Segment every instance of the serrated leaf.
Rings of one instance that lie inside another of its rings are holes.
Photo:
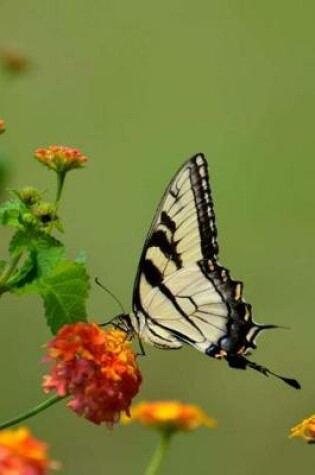
[[[27,210],[23,203],[17,200],[11,200],[4,203],[0,208],[0,224],[7,226],[10,226],[19,228],[21,225],[21,217]]]
[[[22,252],[25,248],[29,247],[30,243],[30,239],[29,236],[23,231],[19,230],[15,232],[15,233],[12,237],[9,246],[9,252],[11,257],[15,257],[18,254]]]
[[[41,295],[43,297],[47,322],[53,333],[55,333],[65,324],[74,323],[80,321],[86,321],[86,307],[85,302],[88,296],[89,284],[89,277],[84,266],[78,263],[70,261],[61,261],[51,274],[40,279],[38,283]]]
[[[32,293],[40,293],[39,279],[44,276],[49,274],[61,260],[64,256],[64,248],[61,242],[51,236],[44,233],[39,233],[33,238],[28,234],[22,231],[17,231],[13,237],[10,244],[10,253],[12,257],[27,247],[29,254],[25,261],[18,268],[8,282],[8,286],[10,291],[19,295],[24,295]]]
[[[39,290],[32,286],[38,277],[38,271],[37,266],[36,257],[34,253],[30,253],[21,266],[17,270],[9,280],[7,284],[10,291],[17,294],[22,295],[29,293],[33,293]]]
[[[50,271],[54,269],[59,262],[63,259],[65,251],[63,244],[61,242],[49,235],[42,233],[39,239],[33,240],[33,249],[37,255],[37,261],[39,276],[47,275]]]

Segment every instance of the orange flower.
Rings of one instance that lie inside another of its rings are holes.
[[[48,345],[48,360],[56,360],[51,369],[51,374],[44,377],[43,389],[46,393],[54,391],[60,396],[70,395],[68,406],[75,412],[96,424],[106,423],[110,427],[119,420],[121,412],[129,413],[129,409],[133,398],[138,393],[142,378],[130,342],[126,340],[126,336],[123,331],[112,329],[104,332],[97,324],[80,322],[75,324],[62,327],[55,338]]]
[[[291,429],[291,433],[289,437],[291,438],[296,437],[301,437],[301,438],[309,443],[315,443],[315,415],[312,415],[312,416],[306,419],[305,419],[300,423]]]
[[[157,401],[155,402],[141,402],[132,408],[130,418],[124,417],[122,422],[127,423],[136,420],[141,423],[156,429],[172,432],[179,431],[189,431],[194,430],[203,425],[213,429],[217,424],[215,420],[207,416],[205,412],[195,405],[184,404],[176,401]]]
[[[68,147],[62,146],[52,145],[47,148],[41,148],[36,150],[34,155],[37,160],[42,163],[49,168],[57,172],[66,172],[72,169],[80,168],[87,162],[88,158],[81,154],[80,150]]]
[[[57,468],[57,464],[49,460],[47,454],[47,445],[33,437],[28,429],[23,427],[15,430],[7,430],[0,432],[0,471],[1,475],[42,475],[46,474],[48,468]]]
[[[0,119],[0,134],[4,133],[5,131],[5,121],[2,119]]]

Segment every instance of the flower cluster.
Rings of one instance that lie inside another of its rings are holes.
[[[301,438],[309,443],[315,443],[315,415],[312,415],[312,416],[306,419],[305,419],[300,423],[291,429],[291,431],[290,438],[297,437],[301,437]]]
[[[2,119],[0,119],[0,134],[4,133],[5,131],[5,121]]]
[[[64,146],[51,145],[47,148],[40,148],[35,151],[35,158],[49,168],[55,171],[64,173],[72,169],[80,168],[87,162],[88,158],[81,154],[80,150]]]
[[[125,332],[113,329],[106,331],[102,330],[97,324],[80,322],[72,325],[65,325],[48,345],[48,360],[56,360],[51,369],[51,374],[44,377],[43,387],[46,393],[54,391],[60,396],[70,395],[69,407],[75,412],[96,424],[104,422],[110,427],[119,420],[121,412],[129,413],[129,409],[133,398],[138,392],[142,379],[130,342],[126,340]]]
[[[20,428],[16,430],[8,430],[0,432],[0,471],[1,475],[46,475],[48,468],[57,468],[57,464],[50,461],[47,455],[47,445],[33,437],[27,428]]]
[[[125,416],[122,422],[127,423],[134,420],[151,427],[159,430],[171,432],[182,431],[192,431],[203,425],[209,428],[214,428],[217,424],[215,420],[207,416],[205,412],[195,405],[186,404],[176,401],[156,401],[154,402],[142,402],[134,406],[131,411],[131,416],[128,420]]]

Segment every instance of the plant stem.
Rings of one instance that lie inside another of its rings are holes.
[[[61,172],[57,172],[57,190],[55,202],[56,210],[57,211],[61,198],[62,193],[64,185],[66,173],[67,172],[63,171]]]
[[[58,396],[54,395],[33,408],[18,416],[1,424],[0,425],[0,430],[2,430],[8,427],[10,427],[28,419],[29,418],[45,410],[54,404],[60,401],[66,397],[68,396]]]
[[[162,431],[161,434],[160,438],[159,443],[153,456],[148,467],[145,472],[145,475],[156,475],[158,472],[161,466],[166,454],[170,441],[172,434],[172,432],[168,431]]]
[[[65,180],[66,175],[66,171],[58,171],[57,174],[57,188],[55,202],[55,206],[54,215],[48,228],[48,234],[51,234],[54,224],[54,219],[57,218],[57,214],[60,202]]]
[[[16,254],[14,258],[8,263],[0,277],[0,297],[6,290],[6,289],[5,285],[12,274],[16,268],[21,257],[22,257],[23,251],[17,254]]]

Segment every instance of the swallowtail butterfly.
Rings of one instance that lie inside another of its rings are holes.
[[[295,379],[283,377],[256,363],[247,359],[245,355],[256,348],[255,338],[263,330],[276,327],[273,325],[262,325],[253,321],[251,305],[243,299],[243,283],[232,279],[230,272],[218,262],[218,253],[217,230],[206,159],[203,154],[197,154],[187,161],[177,172],[167,188],[157,210],[149,231],[140,260],[133,293],[133,312],[129,314],[120,314],[112,322],[131,337],[137,336],[140,341],[148,342],[159,348],[166,349],[178,349],[185,345],[190,345],[210,357],[226,360],[231,367],[243,369],[250,367],[266,375],[274,375],[296,389],[301,387]]]

